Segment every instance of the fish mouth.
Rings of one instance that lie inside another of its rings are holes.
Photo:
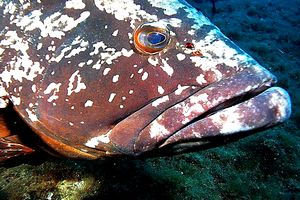
[[[244,95],[225,102],[210,110],[196,117],[182,126],[182,127],[166,137],[156,144],[155,148],[151,145],[145,145],[145,143],[140,141],[146,141],[144,137],[141,135],[135,146],[135,152],[142,152],[145,156],[160,155],[167,155],[202,150],[223,145],[230,142],[236,141],[271,126],[284,121],[290,117],[291,111],[289,96],[286,91],[278,87],[272,87],[262,91],[253,91],[253,93]]]
[[[155,154],[156,155],[173,154],[200,149],[204,149],[213,146],[217,146],[229,141],[233,141],[238,138],[243,137],[260,129],[285,121],[291,115],[291,105],[289,96],[286,91],[278,87],[271,87],[276,83],[276,79],[270,72],[259,66],[255,67],[247,68],[233,76],[211,84],[203,88],[196,87],[196,92],[193,92],[179,101],[172,101],[174,93],[163,96],[137,111],[119,123],[112,131],[110,138],[115,149],[122,154],[132,155],[134,156]]]

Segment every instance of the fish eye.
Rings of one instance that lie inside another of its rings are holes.
[[[142,24],[138,26],[134,33],[134,45],[135,47],[140,53],[148,55],[159,53],[161,51],[169,44],[170,38],[170,32],[167,26],[163,24],[158,22],[156,22],[148,23],[150,22]]]

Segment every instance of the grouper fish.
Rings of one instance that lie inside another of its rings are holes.
[[[219,29],[202,14],[183,0],[50,0],[1,0],[0,5],[0,91],[2,111],[8,105],[12,105],[14,109],[40,139],[42,144],[60,155],[71,158],[94,159],[105,157],[155,155],[173,154],[200,149],[205,146],[216,146],[234,135],[247,135],[263,128],[272,126],[288,119],[291,113],[291,105],[289,96],[285,90],[274,86],[276,78],[268,71],[221,33]],[[26,144],[22,144],[15,134],[0,133],[0,156],[2,160],[34,151]]]

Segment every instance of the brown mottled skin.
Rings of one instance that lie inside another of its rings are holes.
[[[290,116],[291,108],[288,94],[282,88],[272,87],[276,83],[276,78],[222,34],[210,21],[185,2],[174,0],[168,2],[147,0],[135,1],[104,1],[98,0],[70,1],[53,1],[21,2],[8,0],[0,3],[0,86],[2,99],[8,98],[21,117],[44,142],[53,150],[66,157],[92,159],[108,156],[136,156],[152,150],[164,152],[164,149],[180,151],[192,150],[193,147],[212,142],[208,138],[230,135],[276,124],[285,120]],[[17,140],[10,140],[5,128],[0,128],[0,160],[5,160],[13,156],[4,153],[18,145],[19,150],[14,156],[31,152]],[[136,43],[144,39],[139,33],[162,31],[168,39],[159,51],[152,51],[153,46],[141,45],[136,49]],[[150,23],[150,30],[141,28],[144,23]],[[188,43],[193,43],[194,48],[185,48]]]

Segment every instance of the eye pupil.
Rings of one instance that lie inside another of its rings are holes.
[[[166,36],[160,33],[156,32],[151,32],[153,33],[149,33],[147,36],[147,38],[148,42],[154,45],[160,44],[161,43],[165,41],[166,40]]]
[[[135,49],[142,54],[147,55],[152,55],[160,52],[166,48],[170,41],[170,31],[167,26],[168,25],[159,21],[157,22],[148,22],[144,23],[137,27],[138,28],[134,31],[134,35],[133,40]]]

